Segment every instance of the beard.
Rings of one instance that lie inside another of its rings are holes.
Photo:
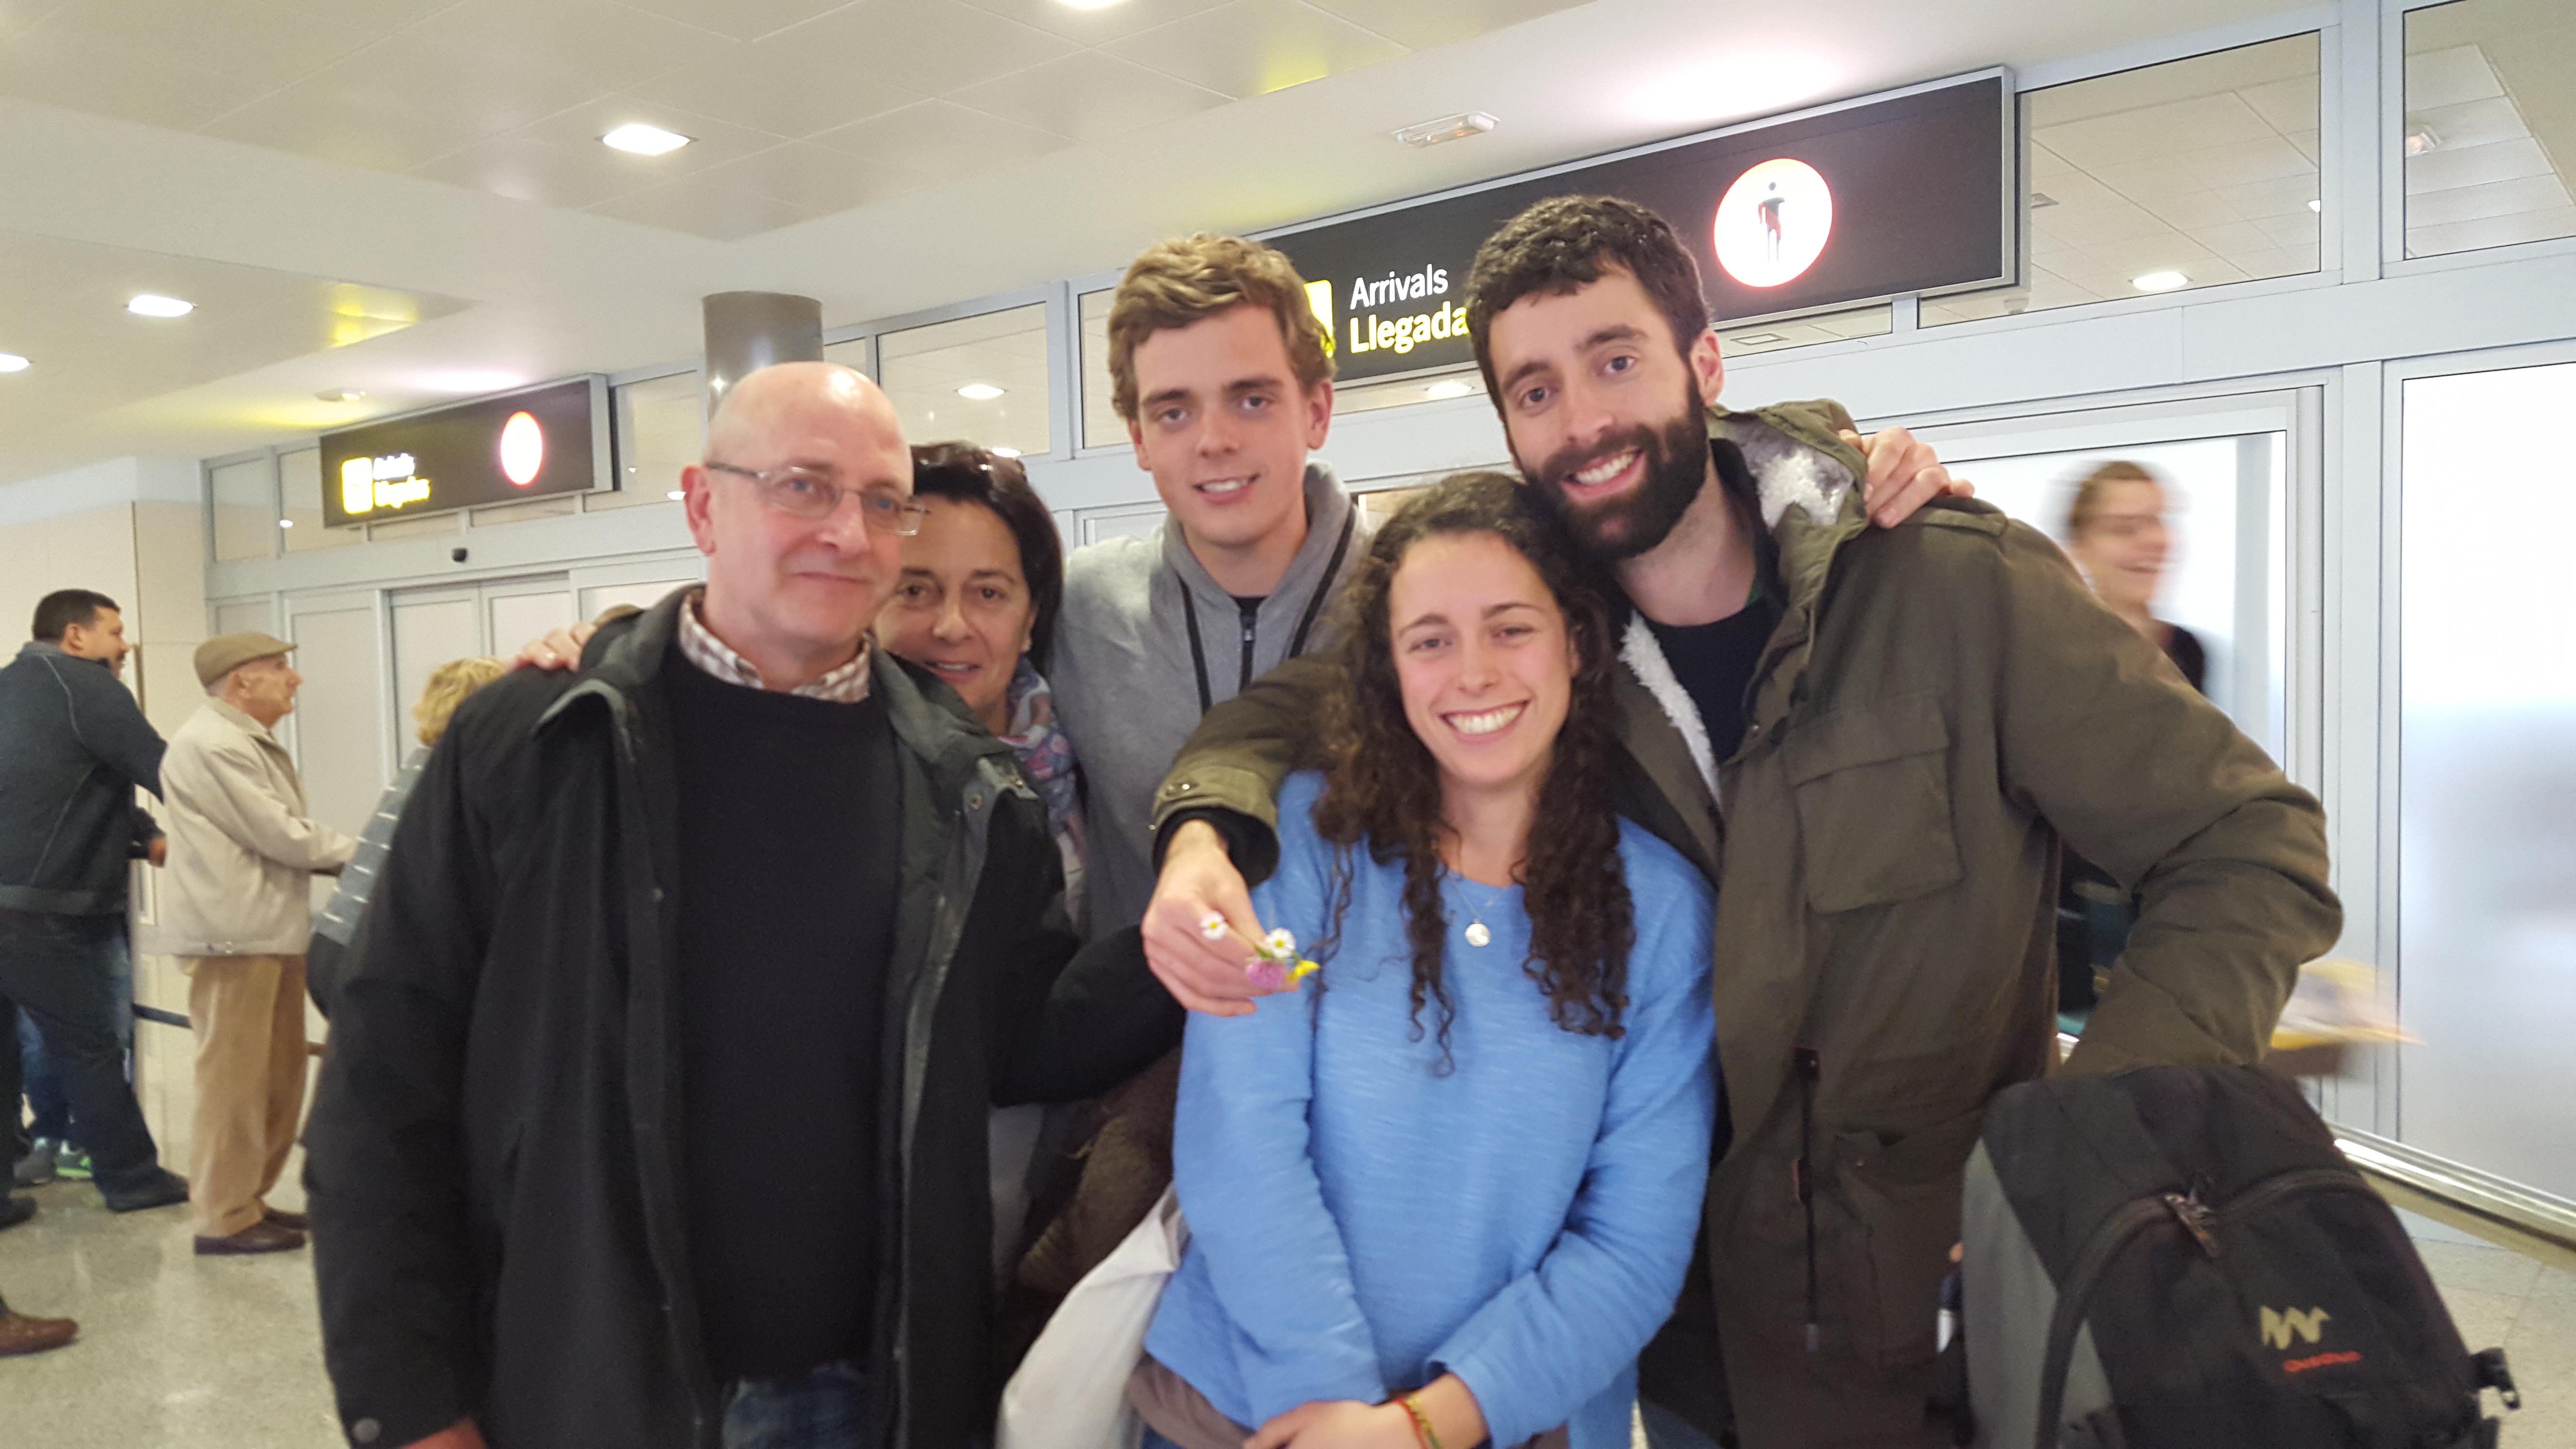
[[[1583,549],[1597,561],[1612,563],[1641,555],[1663,544],[1706,486],[1711,457],[1702,406],[1695,395],[1685,395],[1683,410],[1660,426],[1642,424],[1619,430],[1594,443],[1564,449],[1535,466],[1522,464],[1540,510],[1566,527]],[[1629,493],[1586,506],[1570,502],[1564,491],[1565,483],[1579,470],[1633,448],[1639,452],[1644,466],[1643,478]]]

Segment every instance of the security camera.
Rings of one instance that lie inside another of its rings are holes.
[[[467,562],[469,551],[466,547],[459,546],[450,550],[450,557],[453,562],[460,564]]]

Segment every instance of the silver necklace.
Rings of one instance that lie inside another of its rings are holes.
[[[1480,948],[1489,945],[1493,934],[1481,919],[1483,915],[1494,912],[1510,889],[1508,885],[1493,893],[1481,908],[1471,910],[1471,920],[1462,933],[1465,940],[1472,946]],[[1472,883],[1468,877],[1453,871],[1452,875],[1461,883],[1463,896],[1466,886]]]

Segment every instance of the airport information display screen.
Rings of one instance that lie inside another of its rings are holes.
[[[320,440],[325,526],[344,526],[600,488],[607,455],[605,379],[585,377],[323,435]]]
[[[1988,74],[1448,196],[1362,218],[1267,238],[1294,261],[1333,340],[1337,377],[1345,383],[1472,362],[1465,321],[1466,279],[1476,249],[1503,223],[1540,199],[1565,194],[1610,194],[1634,201],[1665,217],[1695,253],[1714,320],[1723,323],[2003,284],[2017,278],[2009,80]]]

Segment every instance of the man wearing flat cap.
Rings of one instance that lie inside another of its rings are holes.
[[[272,731],[293,707],[301,678],[285,658],[294,645],[254,631],[210,638],[196,651],[194,668],[210,699],[172,737],[160,776],[170,816],[167,874],[161,907],[162,944],[190,978],[190,1018],[197,1040],[195,1117],[191,1143],[192,1209],[198,1254],[270,1253],[304,1246],[303,1216],[266,1207],[295,1140],[305,1089],[305,951],[310,932],[310,876],[337,872],[353,857],[358,841],[310,819],[297,770]]]

